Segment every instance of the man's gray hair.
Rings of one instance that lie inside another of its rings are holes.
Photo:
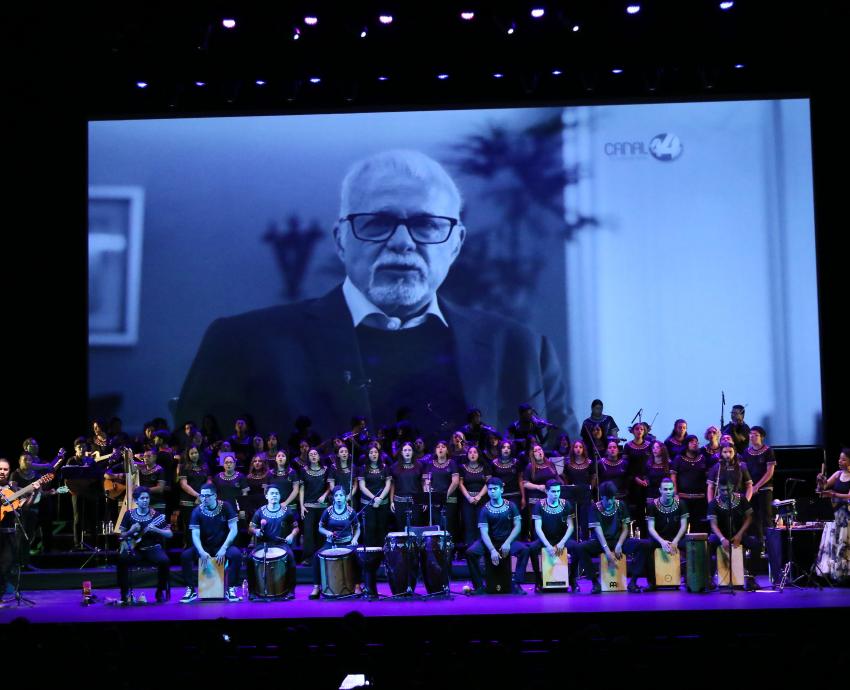
[[[458,209],[462,207],[462,198],[457,185],[442,165],[432,158],[418,150],[395,149],[381,152],[361,160],[353,164],[343,180],[341,190],[340,216],[344,217],[351,212],[368,212],[372,209],[351,209],[352,191],[366,179],[384,174],[392,174],[419,181],[424,185],[439,185],[456,200]]]

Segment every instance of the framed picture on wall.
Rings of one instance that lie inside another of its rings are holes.
[[[138,340],[138,323],[141,280],[141,270],[144,211],[144,189],[134,186],[91,186],[89,190],[88,213],[88,312],[89,344],[96,346],[134,346]]]

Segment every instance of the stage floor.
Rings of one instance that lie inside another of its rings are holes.
[[[275,619],[294,621],[341,618],[352,612],[358,612],[367,618],[385,619],[419,617],[454,617],[499,616],[521,614],[525,616],[599,616],[721,611],[776,611],[786,609],[850,608],[850,588],[763,590],[752,592],[737,590],[732,596],[727,590],[694,595],[684,590],[631,593],[590,594],[590,584],[582,580],[582,592],[576,594],[534,593],[532,585],[525,585],[526,595],[499,595],[465,596],[460,591],[462,583],[453,583],[454,598],[365,600],[357,598],[338,600],[309,600],[310,585],[298,585],[295,599],[281,602],[194,602],[186,605],[179,602],[184,589],[175,587],[168,603],[120,607],[112,604],[118,597],[117,589],[96,590],[97,602],[87,607],[81,605],[81,592],[72,590],[44,590],[25,593],[35,606],[6,604],[0,610],[0,624],[21,616],[33,623],[115,623],[185,621]],[[154,597],[154,589],[138,589],[136,595],[145,594],[150,602]],[[390,595],[387,584],[379,583],[381,595]]]

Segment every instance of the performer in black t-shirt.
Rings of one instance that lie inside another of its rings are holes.
[[[696,436],[688,436],[689,441],[687,451],[673,459],[671,466],[671,477],[674,482],[675,492],[679,498],[687,501],[689,512],[689,521],[694,531],[703,532],[707,531],[706,516],[707,507],[706,492],[708,470],[711,460],[698,448],[698,440]]]
[[[730,435],[732,441],[738,453],[742,453],[750,441],[750,427],[744,422],[745,410],[744,406],[736,403],[731,409],[731,421],[722,428],[721,433]]]
[[[464,539],[463,543],[468,547],[479,538],[480,532],[478,525],[478,520],[480,513],[480,507],[487,493],[487,481],[490,476],[489,470],[480,460],[479,450],[474,446],[467,448],[465,461],[460,462],[459,469],[459,489],[463,498],[461,514]]]
[[[749,502],[753,493],[753,482],[746,464],[741,462],[731,441],[722,441],[719,461],[712,467],[707,476],[707,500],[710,504],[715,495],[716,488],[719,483],[728,483],[732,492],[742,492]]]
[[[748,500],[738,492],[730,491],[726,483],[722,482],[717,485],[717,495],[708,505],[708,517],[712,534],[709,537],[709,549],[713,556],[719,546],[731,553],[731,546],[745,546],[745,563],[747,562],[746,551],[749,550],[751,554],[759,545],[758,538],[753,535],[747,535],[747,531],[752,522],[753,510]],[[749,589],[758,589],[758,583],[754,576],[748,576],[745,580],[745,586]]]
[[[312,557],[322,541],[319,530],[319,521],[327,506],[327,500],[331,490],[329,482],[330,474],[329,469],[321,464],[319,452],[316,448],[310,448],[307,453],[307,464],[301,469],[301,483],[299,489],[299,504],[303,527],[303,539],[302,564],[312,564]]]
[[[620,456],[620,451],[618,443],[615,439],[609,439],[606,448],[606,454],[602,457],[598,468],[599,480],[600,484],[606,481],[611,481],[617,487],[616,498],[625,501],[627,497],[628,479],[628,463],[626,459]]]
[[[138,469],[138,485],[149,489],[151,504],[151,508],[162,513],[166,512],[166,493],[169,489],[169,482],[163,467],[157,463],[157,457],[152,450],[148,450],[142,454],[143,463]]]
[[[282,506],[287,507],[291,505],[295,508],[297,507],[298,494],[301,481],[298,472],[289,465],[286,450],[280,449],[274,453],[273,458],[272,475],[270,479],[270,485],[277,487],[280,493]]]
[[[356,495],[358,490],[358,485],[356,479],[356,471],[353,465],[353,461],[348,446],[342,445],[337,449],[335,461],[330,469],[331,473],[330,479],[332,487],[337,486],[341,486],[346,489],[348,502],[356,511],[357,507]]]
[[[356,518],[356,513],[347,503],[347,489],[343,486],[338,486],[333,489],[332,496],[333,504],[322,513],[319,524],[319,531],[326,539],[325,543],[317,550],[313,557],[313,566],[314,588],[308,598],[313,599],[318,599],[321,592],[321,565],[320,554],[329,549],[348,547],[353,548],[357,546],[360,535],[360,525]],[[358,583],[357,594],[361,591]]]
[[[458,510],[458,501],[460,478],[458,467],[454,460],[448,456],[448,447],[445,441],[437,441],[434,454],[427,457],[424,463],[423,474],[423,492],[431,492],[432,519],[431,524],[443,524],[444,518],[446,529],[452,534],[453,538],[457,538]]]
[[[666,478],[661,481],[658,497],[647,502],[647,529],[651,539],[641,540],[647,550],[647,568],[648,590],[656,590],[654,562],[654,549],[662,548],[667,553],[678,558],[678,545],[686,532],[689,518],[688,507],[685,502],[675,495],[675,486],[672,478]]]
[[[281,505],[281,495],[279,489],[273,485],[267,487],[265,495],[267,504],[255,511],[249,526],[249,531],[255,537],[258,548],[269,547],[275,547],[283,549],[287,556],[287,566],[285,572],[285,581],[286,589],[292,596],[296,585],[296,578],[295,557],[291,547],[299,531],[298,521],[294,510]]]
[[[547,480],[546,485],[546,499],[535,504],[532,513],[532,519],[537,539],[529,544],[529,555],[534,565],[541,550],[545,550],[552,559],[566,548],[570,558],[569,574],[570,586],[573,592],[579,591],[576,579],[577,564],[580,557],[580,544],[571,538],[574,532],[573,507],[570,501],[561,498],[561,484],[556,480]],[[538,589],[542,584],[538,568],[535,568]]]
[[[181,529],[183,533],[183,547],[187,548],[191,542],[191,535],[188,526],[191,514],[194,508],[199,502],[199,495],[201,487],[208,481],[208,469],[200,463],[200,449],[193,444],[186,449],[184,460],[180,463],[178,473],[178,484],[180,488],[179,501]]]
[[[170,562],[163,546],[163,540],[172,538],[172,532],[164,514],[150,507],[151,497],[150,489],[143,486],[137,486],[132,493],[137,507],[126,512],[120,525],[119,539],[121,543],[117,565],[117,577],[121,595],[120,604],[125,605],[129,604],[129,568],[145,561],[157,566],[157,577],[156,602],[166,602],[167,596]]]
[[[687,447],[685,440],[687,433],[688,425],[686,420],[682,419],[677,419],[674,423],[673,429],[670,434],[664,442],[667,448],[669,457],[674,458],[684,452]]]
[[[591,402],[591,415],[583,421],[581,432],[581,436],[589,450],[594,442],[593,433],[594,427],[598,426],[601,431],[601,438],[615,437],[619,436],[619,428],[614,420],[611,416],[603,414],[603,401],[596,399]],[[600,455],[602,454],[601,447],[597,446],[600,450]]]
[[[504,500],[502,495],[504,484],[500,478],[492,477],[487,482],[489,500],[480,510],[478,521],[480,537],[466,550],[466,558],[473,586],[473,594],[481,594],[485,591],[480,559],[484,557],[490,558],[494,566],[502,559],[515,556],[517,560],[513,578],[513,594],[527,594],[521,587],[529,556],[529,544],[517,541],[521,528],[521,516],[515,504]]]
[[[758,539],[760,551],[764,552],[767,529],[773,526],[773,486],[772,482],[776,463],[775,455],[772,448],[764,443],[766,432],[762,426],[753,426],[750,430],[750,445],[741,452],[742,460],[746,465],[754,483],[751,504],[753,511],[753,523],[751,530]]]
[[[605,481],[599,487],[600,501],[591,505],[590,512],[589,526],[595,537],[581,543],[581,556],[583,571],[589,575],[592,581],[592,593],[601,592],[598,569],[591,559],[604,552],[609,561],[622,558],[624,554],[634,554],[634,569],[628,585],[628,592],[641,592],[637,582],[638,576],[643,574],[645,555],[645,549],[638,539],[627,538],[631,520],[626,503],[616,497],[617,487],[612,481]]]
[[[568,460],[564,465],[563,478],[566,484],[575,486],[578,492],[577,503],[578,518],[577,541],[586,538],[588,533],[588,520],[589,510],[592,500],[591,495],[592,487],[595,486],[596,477],[594,461],[590,458],[584,441],[576,440],[572,445]]]
[[[380,445],[376,442],[370,442],[365,463],[360,467],[357,473],[358,482],[363,501],[369,501],[369,508],[364,512],[365,526],[364,542],[367,547],[376,547],[383,546],[388,529],[390,513],[389,504],[389,498],[392,482],[392,478],[380,451]]]
[[[423,514],[421,500],[423,465],[414,459],[414,450],[412,442],[405,441],[401,446],[398,461],[394,463],[390,470],[393,481],[390,494],[390,509],[395,518],[396,530],[405,530],[409,516],[410,524],[414,526],[421,525]]]
[[[197,588],[191,584],[197,582],[197,577],[193,572],[193,565],[200,557],[203,567],[209,559],[215,559],[219,564],[226,563],[226,575],[227,587],[224,594],[229,601],[239,601],[240,597],[236,593],[234,584],[237,580],[241,563],[241,552],[233,543],[237,536],[237,514],[230,504],[218,499],[216,486],[211,482],[201,488],[200,495],[201,503],[193,511],[188,525],[192,535],[192,546],[184,550],[181,556],[181,562],[183,577],[187,587],[181,603],[188,603],[198,598]]]

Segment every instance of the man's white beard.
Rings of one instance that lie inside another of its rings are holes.
[[[414,306],[423,302],[427,295],[429,289],[426,281],[419,276],[415,278],[400,278],[391,282],[384,280],[377,284],[374,274],[370,281],[368,296],[375,305],[385,309],[400,306]]]

